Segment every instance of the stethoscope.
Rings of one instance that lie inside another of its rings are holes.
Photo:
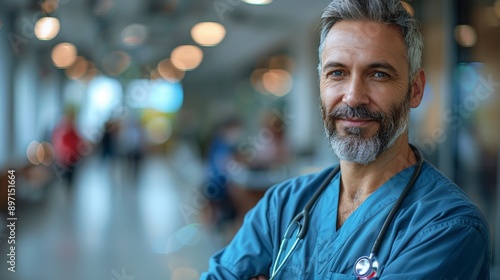
[[[318,190],[314,194],[300,213],[296,215],[287,228],[281,242],[277,257],[272,267],[271,276],[269,280],[275,279],[277,275],[294,250],[295,250],[300,240],[304,239],[309,227],[309,221],[310,211],[318,199],[320,195],[329,184],[332,179],[340,170],[340,164],[332,171],[322,183]],[[379,250],[382,241],[395,215],[420,173],[424,161],[418,149],[410,144],[410,146],[414,152],[417,160],[417,165],[405,187],[386,218],[380,231],[374,243],[368,256],[363,256],[357,259],[354,265],[354,272],[358,280],[363,280],[378,279],[378,271],[380,267],[380,263],[376,256]],[[295,231],[297,232],[295,240],[289,250],[285,253],[288,243]],[[285,254],[281,263],[280,260],[283,254]]]

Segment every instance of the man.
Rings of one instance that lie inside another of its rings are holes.
[[[409,109],[418,107],[422,99],[426,76],[420,65],[423,44],[418,23],[404,9],[399,0],[335,0],[322,13],[323,26],[321,39],[319,72],[320,78],[321,108],[325,129],[333,150],[340,159],[340,171],[327,178],[332,173],[333,167],[318,174],[304,176],[287,181],[270,189],[256,207],[249,212],[241,228],[230,244],[211,258],[209,271],[202,275],[202,279],[357,279],[489,279],[490,251],[489,230],[484,216],[463,191],[426,161],[420,166],[418,149],[414,151],[408,142]],[[299,216],[298,223],[309,226],[305,236],[295,244],[297,231],[291,226],[290,241],[283,246],[280,255],[280,244],[291,222],[305,207],[307,214]],[[327,186],[310,207],[306,206],[324,180]],[[388,219],[390,210],[401,196],[401,205],[397,206],[393,217]],[[388,229],[377,244],[373,246],[382,228]],[[418,176],[413,184],[410,180],[414,173]],[[410,191],[406,194],[402,194],[404,188]]]

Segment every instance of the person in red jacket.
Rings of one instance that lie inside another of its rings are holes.
[[[56,127],[53,132],[52,138],[52,142],[55,152],[55,160],[59,170],[58,175],[61,179],[65,180],[68,186],[72,186],[76,167],[82,158],[82,150],[84,147],[84,141],[77,131],[75,124],[75,114],[74,110],[68,110],[66,114],[61,121]]]

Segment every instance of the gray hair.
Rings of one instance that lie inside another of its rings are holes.
[[[400,0],[333,0],[323,12],[321,16],[322,27],[319,51],[319,64],[318,69],[321,73],[322,61],[322,53],[327,35],[335,23],[343,20],[362,21],[371,21],[394,25],[400,28],[402,32],[402,36],[407,50],[407,57],[409,65],[409,77],[411,82],[418,73],[421,68],[421,60],[423,48],[423,40],[420,31],[420,23],[406,11]]]

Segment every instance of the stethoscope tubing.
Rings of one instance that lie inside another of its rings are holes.
[[[312,208],[315,204],[321,194],[330,183],[333,178],[340,170],[340,165],[338,165],[324,180],[321,185],[308,202],[302,211],[296,215],[285,231],[285,235],[281,242],[277,257],[272,268],[270,280],[275,279],[277,275],[296,248],[300,240],[304,239],[309,227],[309,215]],[[417,165],[413,171],[412,176],[408,182],[386,218],[380,231],[370,251],[368,259],[376,258],[376,256],[379,250],[383,239],[387,231],[402,203],[413,186],[421,171],[424,161],[419,150],[417,148],[410,144],[411,149],[414,151],[417,161]],[[290,228],[295,222],[299,223],[300,220],[303,220],[302,227],[298,226],[298,232],[295,240],[292,246],[288,251],[281,262],[280,261],[281,256],[289,239],[288,237]]]
[[[324,179],[322,183],[318,189],[313,195],[306,205],[300,213],[296,215],[287,228],[285,232],[284,238],[282,239],[276,260],[272,268],[272,272],[271,276],[269,280],[273,280],[291,255],[297,246],[300,240],[304,239],[309,227],[309,213],[312,208],[322,192],[329,184],[333,178],[340,170],[340,164]],[[280,261],[281,256],[283,252],[288,241],[288,235],[294,232],[289,233],[291,227],[295,222],[299,223],[300,220],[303,220],[302,227],[298,227],[298,231],[297,236],[292,246],[285,256],[281,262]],[[278,262],[281,264],[277,267]]]
[[[391,210],[386,218],[382,227],[374,243],[370,252],[370,256],[376,256],[379,250],[383,239],[389,227],[393,220],[395,215],[400,208],[404,200],[413,186],[421,171],[423,164],[423,159],[420,152],[417,148],[412,145],[410,145],[416,156],[417,164],[414,170],[410,179],[401,193],[399,197],[391,209]]]

